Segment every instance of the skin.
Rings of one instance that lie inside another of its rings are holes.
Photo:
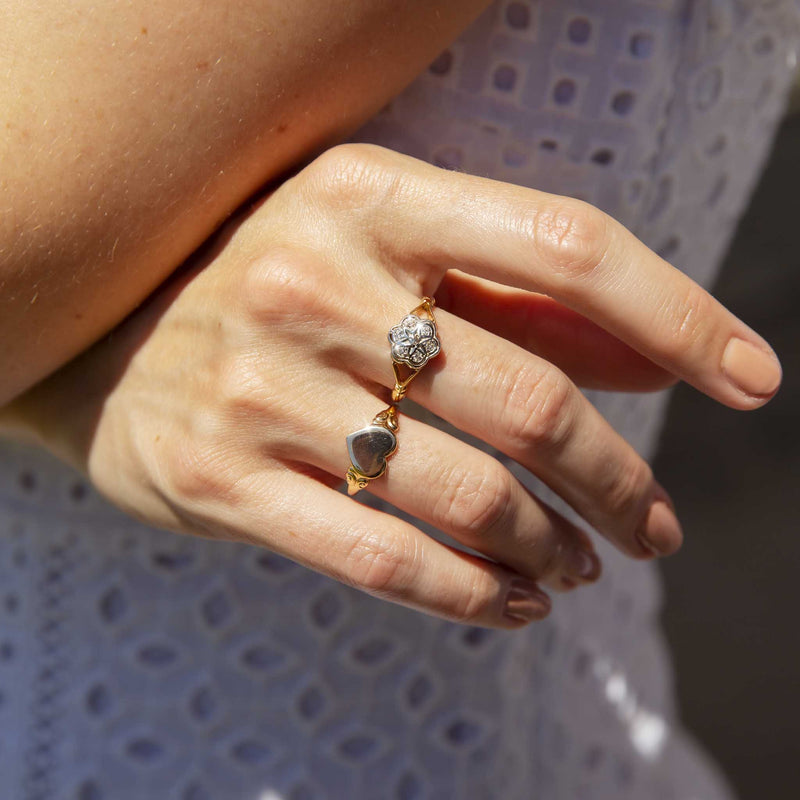
[[[357,128],[418,74],[488,3],[484,0],[249,0],[234,4],[213,0],[204,3],[76,0],[69,3],[0,3],[0,26],[5,33],[0,54],[0,105],[2,109],[0,241],[0,405],[15,396],[88,347],[126,316],[158,286],[249,196]]]
[[[780,365],[766,342],[693,281],[659,257],[607,215],[580,201],[440,169],[376,146],[348,145],[332,148],[228,225],[141,309],[105,339],[8,406],[2,418],[7,430],[34,439],[86,472],[106,497],[149,524],[185,533],[256,543],[374,595],[452,620],[512,629],[547,615],[551,602],[540,586],[565,590],[597,579],[601,569],[589,536],[531,495],[496,459],[447,434],[401,414],[398,450],[370,491],[432,524],[481,557],[439,543],[401,520],[365,507],[336,491],[349,464],[342,439],[385,407],[393,381],[385,333],[426,295],[442,299],[437,318],[443,351],[414,381],[409,396],[452,424],[503,451],[537,474],[621,551],[634,558],[673,553],[683,538],[668,496],[648,466],[581,394],[577,385],[652,389],[681,378],[728,407],[752,410],[768,401],[780,381]],[[722,370],[723,354],[732,338],[752,343],[775,373],[775,386],[761,396],[747,395]]]

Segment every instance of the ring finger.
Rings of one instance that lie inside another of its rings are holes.
[[[385,474],[368,485],[370,492],[455,538],[459,542],[552,589],[563,590],[598,578],[602,567],[586,534],[535,497],[496,459],[441,431],[402,414],[397,435],[398,445]],[[341,410],[328,415],[325,431],[314,439],[299,437],[308,443],[298,453],[296,443],[293,456],[333,474],[344,475],[349,465],[342,432],[365,427],[380,409],[380,400],[359,387],[351,387],[346,401],[336,406]]]
[[[490,444],[521,463],[551,487],[585,519],[630,556],[644,557],[675,552],[682,542],[682,533],[667,494],[654,479],[651,469],[626,440],[618,434],[569,379],[552,364],[503,339],[447,313],[438,310],[436,317],[444,354],[425,368],[411,386],[414,399],[458,428]],[[370,342],[369,379],[386,383],[388,354],[377,327],[359,338],[361,342]]]

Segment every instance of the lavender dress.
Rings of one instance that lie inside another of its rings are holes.
[[[627,560],[596,536],[606,573],[597,585],[560,597],[549,620],[513,633],[458,626],[378,601],[254,547],[179,536],[146,528],[109,506],[71,471],[40,451],[0,442],[0,797],[10,800],[441,800],[625,800],[721,800],[731,797],[724,781],[676,720],[670,662],[658,624],[662,589],[653,566]],[[800,33],[800,8],[790,0],[499,0],[355,138],[375,142],[445,166],[585,199],[616,217],[659,253],[704,285],[709,285],[763,163],[790,84]],[[643,456],[651,458],[668,396],[589,392],[590,399]],[[575,514],[524,470],[510,465],[523,481],[575,521]]]

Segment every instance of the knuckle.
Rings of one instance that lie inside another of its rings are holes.
[[[663,316],[665,320],[665,330],[660,339],[663,343],[664,352],[669,358],[677,360],[686,360],[687,354],[702,351],[712,337],[712,326],[708,322],[715,319],[712,300],[709,294],[697,284],[691,283],[684,294],[671,296],[664,306]]]
[[[532,373],[528,370],[522,370],[517,373],[507,395],[503,410],[504,418],[502,425],[506,438],[520,449],[528,449],[533,446],[555,451],[567,440],[574,424],[575,414],[575,396],[571,382],[564,374],[553,368],[546,368]]]
[[[653,473],[651,468],[642,458],[634,457],[627,463],[611,473],[611,478],[605,487],[603,495],[605,508],[613,517],[627,519],[636,519],[640,516],[639,511],[653,481]]]
[[[496,614],[498,600],[497,593],[498,589],[496,579],[483,571],[474,576],[471,583],[455,596],[451,613],[452,619],[457,622],[472,623],[493,618]]]
[[[550,576],[557,574],[563,570],[565,557],[565,544],[561,541],[554,541],[550,540],[542,543],[538,549],[534,562],[536,566],[536,580],[541,580]]]
[[[477,471],[456,465],[443,484],[446,488],[437,504],[433,515],[443,521],[445,527],[461,535],[482,536],[505,528],[513,514],[514,504],[514,478],[499,463],[492,460],[488,462],[487,468]]]
[[[391,160],[385,149],[376,145],[360,143],[347,143],[332,147],[316,158],[303,172],[305,192],[317,203],[323,203],[336,211],[350,211],[374,204],[394,183],[397,178],[396,171],[390,167]]]
[[[377,596],[396,596],[401,593],[416,569],[416,550],[406,535],[399,531],[388,531],[380,534],[372,532],[358,536],[346,554],[344,561],[345,580],[355,586]]]
[[[224,358],[217,369],[214,390],[217,402],[224,416],[238,420],[253,418],[264,420],[268,415],[271,403],[267,385],[264,379],[263,364],[244,351]]]
[[[526,220],[526,234],[537,250],[541,252],[550,267],[569,280],[586,279],[603,263],[608,246],[609,230],[609,219],[605,214],[588,203],[570,198],[560,198],[554,202],[529,214]]]
[[[205,436],[187,436],[180,439],[171,449],[169,456],[164,459],[160,477],[165,491],[168,497],[178,501],[179,505],[210,501],[235,502],[234,493],[235,482],[231,474],[231,463],[220,450],[216,443]]]
[[[251,261],[245,269],[241,287],[243,303],[249,314],[261,324],[267,324],[289,318],[297,320],[312,319],[320,312],[321,297],[323,292],[321,284],[322,270],[316,269],[309,262],[309,258],[289,248],[275,248],[270,252]]]

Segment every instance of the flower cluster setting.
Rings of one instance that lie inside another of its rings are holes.
[[[404,364],[415,370],[421,369],[428,361],[440,352],[440,343],[437,337],[436,325],[433,320],[420,317],[409,313],[398,325],[391,328],[388,337],[391,344],[391,356],[393,361],[398,364]]]

